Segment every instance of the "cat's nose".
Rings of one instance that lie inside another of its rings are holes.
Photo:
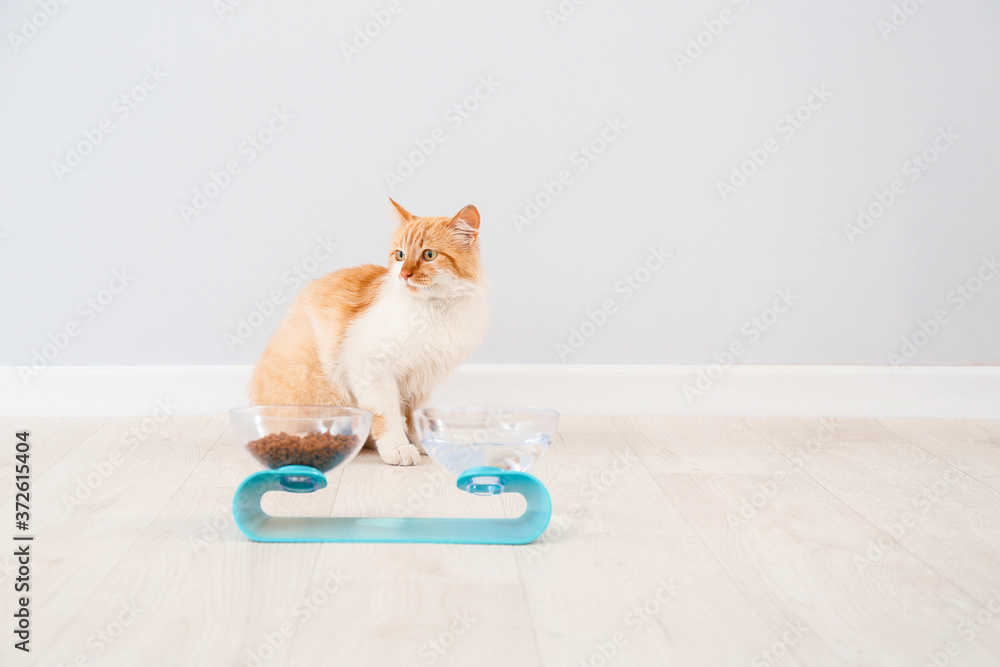
[[[402,271],[401,270],[400,274],[403,280],[407,280],[413,275],[412,272]]]

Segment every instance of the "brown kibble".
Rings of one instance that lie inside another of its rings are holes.
[[[316,431],[301,437],[282,432],[278,434],[270,434],[262,438],[248,442],[246,447],[257,460],[273,469],[289,465],[302,465],[314,467],[322,472],[328,471],[348,457],[358,444],[358,437],[354,435],[337,435]]]

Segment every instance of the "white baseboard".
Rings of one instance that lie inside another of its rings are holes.
[[[727,368],[714,381],[708,373],[721,367],[600,365],[467,365],[460,368],[433,396],[434,403],[497,403],[542,405],[566,414],[887,417],[970,418],[1000,418],[1000,367],[914,367],[807,365],[738,365]],[[247,403],[246,389],[250,366],[139,366],[47,367],[25,382],[16,367],[0,367],[0,416],[139,416],[151,414],[160,400],[169,405],[173,414],[214,414]]]
[[[804,366],[739,365],[730,367],[714,380],[702,366],[463,365],[433,396],[434,403],[504,403],[542,405],[566,414],[783,416],[1000,418],[1000,367],[913,366],[896,369],[886,366]],[[138,416],[150,414],[162,400],[174,414],[215,414],[247,403],[246,389],[250,366],[58,366],[46,368],[25,381],[16,367],[0,367],[0,416],[49,416],[53,417]]]

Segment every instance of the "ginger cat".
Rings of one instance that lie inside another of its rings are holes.
[[[478,210],[469,204],[453,217],[415,217],[390,199],[402,222],[393,235],[388,267],[367,265],[335,271],[308,284],[297,297],[255,367],[250,387],[252,403],[259,405],[316,404],[362,407],[375,413],[371,436],[382,459],[393,466],[418,464],[422,449],[414,431],[412,411],[423,405],[433,387],[442,380],[479,344],[487,324],[486,276],[480,263],[478,237],[480,218]]]

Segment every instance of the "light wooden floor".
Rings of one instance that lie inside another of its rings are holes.
[[[550,488],[555,510],[553,523],[538,543],[526,546],[339,544],[252,544],[235,528],[230,509],[235,486],[257,466],[232,440],[225,416],[194,418],[85,420],[1,419],[0,429],[9,445],[16,431],[29,429],[33,445],[33,651],[28,657],[12,649],[13,447],[5,447],[0,464],[0,619],[0,665],[295,665],[486,665],[523,666],[638,665],[1000,665],[1000,422],[682,418],[564,418],[557,443],[533,471]],[[419,468],[390,468],[366,450],[320,493],[266,499],[271,512],[380,516],[512,516],[521,510],[510,498],[476,498],[460,492],[427,458]],[[144,425],[151,434],[139,443],[128,435]]]

